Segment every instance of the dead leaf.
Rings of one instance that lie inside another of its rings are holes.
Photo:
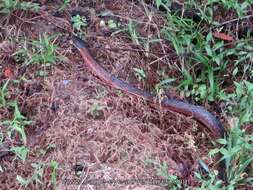
[[[231,36],[227,34],[220,32],[213,32],[212,35],[217,38],[225,41],[231,41],[229,42],[234,41],[234,38]]]

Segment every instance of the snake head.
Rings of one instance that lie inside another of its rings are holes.
[[[77,48],[88,48],[88,47],[87,43],[80,38],[76,36],[74,36],[73,35],[72,40],[74,44]]]

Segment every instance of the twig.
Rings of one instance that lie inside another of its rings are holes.
[[[69,32],[72,33],[73,30],[70,23],[65,19],[64,18],[60,18],[53,16],[49,14],[45,11],[40,11],[39,13],[42,18],[50,22],[57,27],[61,29]]]
[[[249,18],[253,17],[253,15],[249,15],[245,16],[241,18],[232,19],[224,22],[216,26],[210,28],[210,31],[216,28],[218,28],[225,25],[235,22],[239,22],[239,20],[249,19]]]

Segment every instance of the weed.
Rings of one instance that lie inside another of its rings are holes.
[[[51,161],[50,165],[52,169],[51,177],[51,181],[55,189],[56,186],[57,180],[57,171],[59,166],[58,162],[57,162],[53,160],[54,161]]]
[[[223,91],[221,92],[220,97],[226,104],[226,108],[229,113],[233,113],[233,120],[234,120],[232,128],[227,139],[219,139],[217,142],[223,146],[222,148],[217,148],[210,151],[209,155],[211,156],[219,153],[223,155],[222,159],[225,160],[226,166],[226,172],[228,180],[228,189],[233,189],[241,185],[249,184],[253,186],[253,176],[252,167],[253,159],[252,155],[253,143],[253,134],[246,134],[245,131],[240,128],[243,124],[253,122],[253,84],[247,81],[243,81],[240,83],[234,82],[235,88],[235,92],[233,93],[227,94]]]
[[[147,23],[148,29],[147,29],[148,31],[147,40],[143,40],[141,36],[140,39],[142,39],[141,43],[142,41],[143,45],[145,50],[145,56],[148,57],[149,57],[149,53],[151,44],[154,43],[161,42],[160,36],[158,32],[158,37],[153,37],[151,34],[150,27],[150,23],[152,22],[154,14],[154,12],[147,7],[145,3],[144,4],[142,0],[141,2],[142,2],[143,9],[144,7],[145,15],[146,15],[148,19]]]
[[[253,147],[253,135],[250,135],[246,134],[244,130],[241,130],[237,122],[237,125],[233,127],[227,139],[220,139],[216,141],[220,144],[224,146],[223,147],[214,149],[208,154],[211,156],[216,155],[214,154],[219,153],[223,155],[222,160],[225,160],[227,180],[228,182],[227,188],[230,189],[234,189],[240,185],[244,185],[248,184],[253,185],[253,173],[251,164],[253,163],[252,151]]]
[[[45,165],[44,163],[32,163],[31,166],[32,166],[34,170],[33,174],[30,178],[26,179],[18,175],[17,176],[16,178],[17,180],[22,186],[26,187],[31,183],[35,183],[37,187],[38,186],[41,184],[43,184],[42,180],[44,171]]]
[[[115,21],[111,19],[108,21],[108,27],[111,29],[116,29],[118,27],[117,24],[116,22],[115,24]]]
[[[105,107],[105,106],[100,103],[101,102],[95,101],[94,101],[89,108],[87,112],[89,114],[94,118],[98,117],[102,115],[102,112]]]
[[[20,135],[21,139],[22,140],[24,144],[26,144],[27,138],[26,139],[25,128],[26,126],[31,124],[31,121],[28,121],[26,117],[23,116],[20,112],[18,107],[17,102],[16,102],[9,104],[14,107],[14,118],[11,120],[6,120],[1,123],[4,125],[8,125],[9,127],[8,135],[10,139],[14,130],[15,131]]]
[[[217,173],[213,172],[209,172],[207,177],[203,177],[201,174],[197,173],[195,175],[199,182],[200,182],[200,186],[195,189],[197,190],[227,190],[225,189],[227,188],[223,187],[223,183],[222,181],[218,179]]]
[[[47,144],[49,145],[45,148],[47,149],[40,149],[39,148],[38,153],[43,156],[47,154],[45,153],[47,153],[51,150],[55,148],[57,146],[54,144]]]
[[[135,44],[140,45],[139,37],[138,32],[137,32],[133,21],[131,19],[128,24],[128,27],[127,32],[130,36],[130,37]]]
[[[0,108],[3,107],[5,107],[7,103],[6,102],[6,97],[8,92],[7,89],[9,82],[9,80],[7,80],[1,88],[0,86]]]
[[[167,89],[170,85],[170,84],[176,80],[175,78],[170,78],[163,80],[157,84],[156,84],[155,88],[157,93],[162,89]]]
[[[72,16],[71,20],[73,28],[75,29],[75,35],[79,36],[81,38],[85,38],[86,34],[84,30],[83,31],[84,27],[86,27],[88,25],[87,20],[85,16],[75,15],[76,16]]]
[[[73,24],[73,28],[79,31],[81,31],[82,26],[83,27],[86,27],[87,26],[87,22],[86,17],[78,15],[74,16],[71,18],[71,20]]]
[[[0,13],[10,14],[11,13],[16,10],[23,10],[38,11],[39,9],[40,8],[38,3],[19,1],[20,0],[3,0],[0,4]]]
[[[243,77],[250,76],[250,71],[252,67],[248,62],[251,61],[253,56],[252,51],[253,45],[251,41],[245,40],[241,40],[235,47],[230,49],[224,47],[225,43],[223,41],[215,40],[211,32],[210,31],[206,37],[201,33],[202,29],[199,24],[196,24],[193,20],[176,16],[169,13],[167,15],[167,26],[162,31],[163,36],[171,43],[180,59],[182,78],[178,87],[183,92],[186,97],[192,96],[196,101],[200,101],[204,100],[213,101],[218,98],[218,96],[221,90],[222,79],[220,76],[225,73],[228,66],[232,64],[234,68],[233,73],[234,76],[238,74],[239,68],[243,67],[244,72]],[[233,62],[231,58],[231,57],[233,57]],[[241,63],[247,63],[244,65]],[[249,72],[249,75],[245,74]]]
[[[166,162],[163,162],[163,163],[159,165],[156,169],[157,173],[157,175],[165,178],[167,182],[168,186],[168,188],[172,190],[176,190],[181,188],[181,183],[177,176],[169,174],[168,173],[168,166]]]
[[[155,5],[156,3],[157,8],[163,7],[165,9],[169,12],[170,12],[170,9],[169,8],[172,1],[170,0],[155,0]]]
[[[226,57],[230,58],[228,57],[234,56],[235,61],[234,63],[235,67],[233,71],[233,76],[235,76],[239,74],[241,74],[242,77],[240,78],[245,79],[245,77],[249,76],[251,76],[247,78],[252,78],[252,74],[249,72],[252,72],[252,68],[253,52],[252,54],[253,48],[253,44],[251,40],[249,39],[242,40],[243,40],[239,41],[238,42],[234,48],[232,49],[227,50],[226,55]],[[244,71],[240,73],[237,71],[241,70]]]
[[[63,0],[63,2],[59,9],[59,11],[62,11],[66,9],[70,6],[71,1],[69,0]]]
[[[139,81],[141,80],[145,80],[146,79],[146,75],[144,70],[142,69],[137,68],[133,68],[134,72],[135,72],[135,76],[137,77]]]
[[[180,58],[182,66],[182,70],[183,80],[179,83],[181,83],[178,88],[183,92],[184,92],[187,97],[191,95],[195,98],[196,101],[206,99],[210,101],[214,101],[219,91],[218,79],[215,75],[215,73],[218,73],[223,70],[227,62],[224,59],[225,52],[221,52],[221,48],[224,46],[223,42],[216,43],[211,47],[211,41],[213,40],[211,32],[205,39],[199,31],[198,26],[190,19],[186,19],[171,15],[169,13],[167,17],[169,25],[163,29],[163,34],[167,40],[171,42],[177,54]],[[194,68],[189,67],[193,64],[196,64],[196,61],[203,68],[198,76],[194,70],[190,73],[189,70]],[[205,84],[208,80],[209,85]]]
[[[225,91],[221,91],[220,95],[220,99],[224,101],[225,103],[225,108],[228,113],[233,113],[233,117],[238,119],[238,125],[241,125],[246,123],[253,122],[253,83],[252,83],[248,81],[243,81],[239,83],[235,82],[234,83],[235,87],[235,91],[236,92],[227,94]]]
[[[51,40],[56,36],[50,36],[50,37],[45,34],[41,36],[39,36],[39,40],[34,40],[30,43],[26,42],[25,40],[21,48],[16,52],[13,55],[17,62],[18,62],[22,61],[25,65],[34,64],[41,64],[45,67],[49,66],[56,63],[56,61],[65,59],[61,56],[58,56],[56,52],[56,51],[58,47],[53,43],[55,42]]]
[[[50,166],[48,167],[52,168],[51,177],[51,182],[54,188],[56,187],[57,179],[57,171],[59,168],[59,163],[53,160],[49,163],[51,164],[39,163],[32,163],[31,166],[32,166],[34,171],[33,172],[32,176],[27,178],[27,179],[24,178],[19,175],[17,175],[16,179],[22,186],[27,187],[30,183],[36,184],[37,188],[38,187],[43,184],[43,178],[45,167]]]
[[[247,10],[249,7],[253,2],[252,0],[247,0],[243,2],[242,2],[238,0],[209,0],[208,3],[209,6],[213,6],[214,3],[218,3],[222,4],[225,9],[234,9],[239,17],[240,19],[240,17],[244,16],[247,11]]]
[[[27,147],[23,146],[19,146],[17,147],[11,147],[10,150],[11,151],[15,153],[23,162],[25,161],[29,152],[29,149]]]
[[[158,176],[163,177],[163,179],[165,179],[168,189],[176,190],[181,188],[182,186],[181,182],[176,175],[172,175],[168,173],[168,166],[166,162],[159,163],[154,160],[150,159],[145,159],[143,162],[146,166],[149,165],[155,168],[157,177]]]

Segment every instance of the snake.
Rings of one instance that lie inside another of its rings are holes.
[[[126,81],[120,79],[116,76],[108,71],[98,63],[91,53],[87,43],[83,40],[77,36],[73,35],[72,40],[74,45],[79,52],[84,62],[90,71],[101,80],[113,88],[123,91],[123,92],[136,97],[144,99],[144,100],[153,104],[157,104],[156,96],[147,91],[141,89],[136,87],[130,83]],[[217,118],[211,113],[201,106],[197,106],[187,102],[167,97],[162,99],[159,103],[164,109],[188,116],[190,116],[197,121],[202,124],[201,126],[203,130],[208,132],[208,135],[214,139],[222,138],[226,136],[226,132],[222,124],[218,118]],[[220,176],[224,177],[224,162],[221,162]]]
[[[92,56],[88,47],[87,43],[77,36],[73,36],[73,41],[72,39],[74,45],[78,50],[82,57],[85,63],[92,72],[95,75],[107,84],[113,88],[118,89],[128,94],[144,99],[145,101],[155,103],[155,95],[153,95],[149,92],[142,90],[127,82],[118,78],[113,74],[104,69]],[[165,98],[160,103],[163,108],[172,111],[182,114],[186,116],[190,116],[194,119],[201,123],[204,128],[210,132],[210,136],[214,138],[221,138],[224,136],[225,132],[224,128],[220,121],[212,114],[205,109],[205,108],[201,106],[197,106],[186,102],[175,99]]]

